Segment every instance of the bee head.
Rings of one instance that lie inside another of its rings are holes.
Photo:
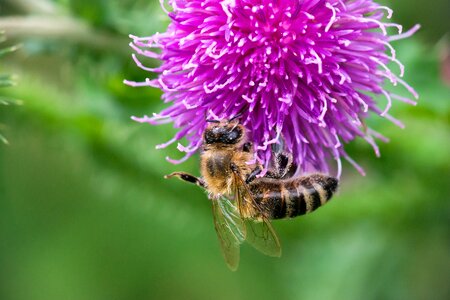
[[[231,145],[235,145],[239,143],[243,140],[244,136],[244,127],[236,122],[220,121],[210,121],[204,133],[204,144],[216,144]]]

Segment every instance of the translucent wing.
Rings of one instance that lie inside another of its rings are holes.
[[[243,217],[252,215],[249,213],[253,211],[253,216],[254,220],[250,218],[245,219],[244,222],[246,227],[245,238],[254,248],[266,255],[277,257],[281,256],[281,246],[276,233],[264,213],[262,208],[254,199],[247,185],[241,176],[239,170],[235,169],[233,172],[234,180],[234,193],[237,205],[241,216]]]
[[[236,208],[229,199],[222,198],[220,199],[212,199],[212,208],[215,228],[220,244],[222,252],[226,262],[230,269],[234,271],[238,268],[240,253],[240,245],[244,240],[245,225],[240,217]]]
[[[262,253],[269,256],[277,257],[281,257],[281,246],[278,238],[273,228],[270,223],[267,219],[263,219],[262,222],[256,222],[252,220],[245,220],[247,234],[246,239],[253,247]]]

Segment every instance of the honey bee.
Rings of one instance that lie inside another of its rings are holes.
[[[199,186],[207,191],[211,200],[215,229],[219,239],[223,255],[227,264],[231,270],[236,270],[239,263],[240,245],[245,241],[264,254],[276,257],[281,256],[281,248],[279,240],[270,222],[271,219],[291,218],[311,212],[327,202],[337,190],[338,179],[322,174],[314,174],[306,176],[295,176],[297,168],[290,155],[282,152],[278,146],[272,149],[274,158],[271,166],[263,177],[257,177],[262,171],[262,166],[256,163],[248,164],[253,158],[252,144],[247,141],[246,128],[238,122],[236,117],[230,120],[210,121],[203,135],[203,147],[201,155],[201,178],[182,172],[174,172],[164,178],[176,177]]]

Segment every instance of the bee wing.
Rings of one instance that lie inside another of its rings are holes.
[[[221,247],[222,253],[229,268],[234,271],[238,268],[240,253],[240,245],[244,240],[244,236],[245,226],[237,211],[236,207],[232,204],[230,200],[226,198],[222,198],[220,199],[212,199],[212,208],[215,228]]]
[[[281,246],[278,238],[276,233],[270,223],[268,219],[263,219],[262,222],[256,222],[252,220],[246,220],[246,229],[247,235],[246,240],[256,249],[262,253],[269,256],[276,257],[281,257]]]
[[[246,228],[245,233],[245,240],[256,249],[266,255],[276,257],[281,257],[281,246],[278,237],[269,220],[266,218],[262,208],[254,199],[250,191],[248,186],[242,178],[238,170],[233,172],[234,176],[235,196],[236,200],[241,216],[246,216],[245,212],[249,210],[254,210],[257,212],[259,221],[248,219],[243,220]]]

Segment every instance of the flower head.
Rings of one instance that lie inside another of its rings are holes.
[[[170,0],[172,11],[166,11],[172,21],[166,32],[148,37],[132,37],[131,46],[137,54],[160,60],[163,64],[156,68],[148,68],[133,54],[134,59],[141,68],[159,74],[158,78],[141,82],[125,82],[133,86],[150,86],[162,89],[164,101],[171,106],[151,117],[134,118],[138,121],[156,124],[171,122],[180,130],[171,141],[158,146],[162,148],[185,137],[189,143],[186,147],[178,143],[178,149],[186,153],[184,158],[173,163],[184,161],[201,146],[201,137],[208,118],[229,119],[242,111],[241,121],[248,130],[255,149],[255,159],[267,167],[271,156],[271,144],[283,141],[284,146],[293,156],[303,172],[314,171],[329,172],[328,159],[336,159],[339,176],[342,156],[363,172],[344,151],[344,144],[361,136],[379,152],[373,138],[386,139],[364,125],[364,120],[371,111],[402,126],[400,122],[388,114],[392,99],[414,104],[413,100],[394,94],[383,87],[385,81],[403,86],[417,99],[417,93],[402,80],[404,67],[397,59],[391,41],[409,36],[417,30],[418,26],[401,35],[402,26],[384,21],[392,16],[391,9],[368,0]],[[374,100],[374,95],[384,95],[387,104],[380,108]],[[396,63],[399,76],[388,68],[388,62]],[[398,35],[388,36],[390,26],[398,31]]]

